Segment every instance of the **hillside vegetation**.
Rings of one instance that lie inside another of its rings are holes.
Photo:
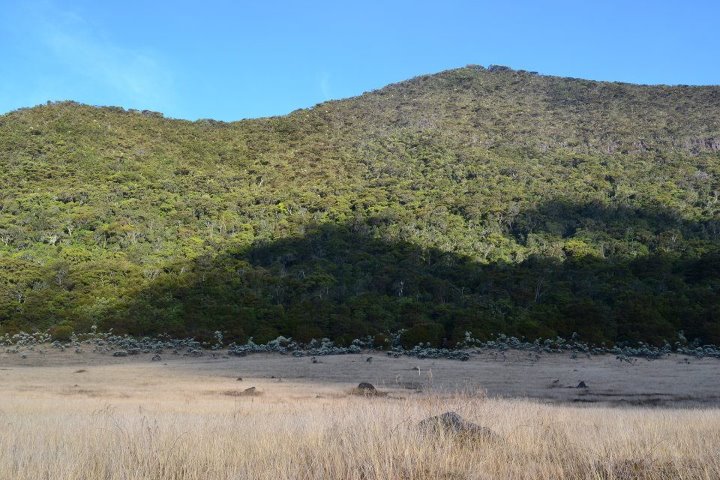
[[[472,66],[406,81],[347,100],[328,102],[281,117],[231,122],[170,120],[159,114],[61,102],[0,115],[0,333],[47,328],[58,337],[97,326],[142,335],[166,333],[203,339],[220,329],[229,339],[264,341],[282,334],[303,341],[328,335],[339,342],[406,329],[405,340],[453,346],[469,330],[479,339],[502,333],[534,338],[573,335],[592,343],[690,341],[720,344],[720,87],[646,86],[551,77],[497,67]]]

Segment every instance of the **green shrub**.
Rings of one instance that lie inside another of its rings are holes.
[[[421,343],[429,343],[435,347],[441,346],[445,333],[444,327],[442,325],[435,323],[428,322],[418,324],[411,327],[401,336],[401,343],[404,348],[411,348]]]
[[[49,329],[49,333],[53,339],[58,341],[65,342],[70,340],[70,338],[74,331],[74,327],[69,324],[61,324],[52,327]]]

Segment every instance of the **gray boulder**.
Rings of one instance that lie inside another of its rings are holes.
[[[461,416],[455,412],[450,411],[437,416],[430,417],[423,420],[418,424],[418,428],[427,434],[449,434],[467,439],[490,440],[498,440],[499,436],[494,432],[487,428],[465,420]]]
[[[369,397],[377,397],[386,396],[389,394],[386,392],[381,392],[376,389],[373,385],[367,382],[360,382],[358,386],[352,389],[351,393],[355,395],[359,395]]]

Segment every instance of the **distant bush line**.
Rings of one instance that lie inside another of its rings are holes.
[[[0,337],[0,347],[5,347],[5,353],[25,355],[28,351],[36,351],[44,355],[46,346],[63,351],[70,349],[78,354],[89,352],[112,355],[118,357],[146,354],[153,354],[152,361],[162,360],[161,354],[169,353],[188,357],[201,357],[207,355],[217,358],[218,354],[243,357],[255,353],[275,353],[300,357],[315,356],[338,355],[383,352],[388,356],[398,358],[402,356],[467,361],[474,354],[487,353],[500,354],[503,359],[506,351],[527,351],[532,361],[539,360],[543,354],[569,354],[569,359],[589,358],[593,355],[615,355],[617,360],[632,364],[640,358],[655,360],[675,354],[699,358],[720,358],[720,347],[712,345],[701,345],[696,342],[688,343],[682,332],[678,333],[678,341],[673,345],[666,343],[658,348],[641,342],[633,346],[592,346],[573,338],[567,340],[560,337],[530,342],[500,334],[492,340],[484,341],[474,338],[470,332],[466,332],[464,340],[451,348],[437,348],[428,343],[420,343],[411,347],[405,330],[385,335],[352,340],[347,346],[337,345],[328,338],[314,339],[306,343],[282,336],[264,343],[257,343],[251,338],[245,343],[225,343],[224,335],[219,331],[214,332],[213,341],[201,342],[193,338],[175,339],[168,335],[137,337],[98,331],[96,326],[92,326],[90,332],[80,333],[71,332],[67,337],[54,337],[47,332],[6,334]]]

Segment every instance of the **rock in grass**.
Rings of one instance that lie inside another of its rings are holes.
[[[418,423],[418,428],[427,434],[440,434],[442,433],[449,434],[467,439],[490,440],[498,440],[499,436],[494,432],[487,428],[465,420],[461,416],[455,412],[450,411],[440,415],[427,418]]]
[[[381,392],[376,389],[372,384],[365,382],[360,382],[358,386],[352,389],[351,393],[355,395],[370,396],[387,396],[387,392]]]
[[[225,395],[236,397],[257,396],[261,396],[262,392],[257,390],[255,386],[244,389],[243,391],[232,390],[224,392],[224,396]]]
[[[162,360],[161,356],[158,353],[151,358],[151,361],[155,362],[160,361]]]

